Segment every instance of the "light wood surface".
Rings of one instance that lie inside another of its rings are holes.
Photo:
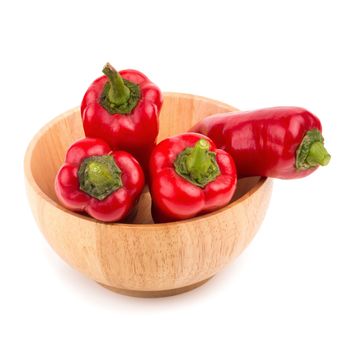
[[[26,186],[30,205],[38,226],[51,246],[68,264],[90,278],[105,286],[120,293],[143,297],[166,296],[187,291],[200,285],[223,268],[242,252],[254,236],[264,217],[272,191],[272,180],[263,178],[249,178],[240,180],[233,202],[221,210],[199,217],[179,222],[163,224],[153,224],[150,212],[150,196],[146,188],[141,198],[138,212],[132,224],[107,224],[96,221],[86,216],[70,212],[57,203],[53,185],[56,173],[63,161],[66,150],[73,141],[83,136],[79,108],[67,112],[56,118],[44,127],[33,139],[28,148],[25,159]],[[202,97],[176,93],[166,93],[160,119],[160,140],[168,136],[187,131],[195,123],[209,114],[236,110],[231,106]]]

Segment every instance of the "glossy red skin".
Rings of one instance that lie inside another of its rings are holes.
[[[211,138],[219,148],[225,150],[234,158],[237,169],[238,177],[261,176],[285,179],[291,179],[304,177],[315,171],[317,167],[306,170],[299,170],[295,168],[296,151],[307,131],[315,128],[322,131],[322,127],[318,118],[305,109],[297,107],[275,107],[252,111],[242,112],[232,112],[214,115],[204,119],[191,128],[191,131],[200,133]]]
[[[194,133],[186,133],[171,137],[166,139],[159,143],[153,151],[150,160],[150,187],[152,198],[152,215],[155,222],[166,222],[187,219],[204,213],[213,211],[222,207],[229,203],[235,191],[237,182],[236,170],[234,162],[232,158],[227,152],[217,149],[213,142],[205,136]],[[206,139],[210,145],[210,151],[216,152],[216,160],[221,173],[215,180],[209,183],[203,188],[193,184],[177,174],[173,164],[178,154],[188,147],[193,147],[196,142],[201,139]]]
[[[130,114],[111,114],[100,105],[99,101],[105,85],[109,79],[104,75],[94,81],[88,89],[85,94],[81,104],[81,113],[85,135],[89,137],[94,137],[103,139],[109,144],[112,149],[122,149],[131,153],[139,162],[146,173],[150,154],[156,143],[156,139],[159,131],[159,115],[163,100],[162,94],[159,88],[153,83],[143,74],[135,70],[123,70],[118,72],[122,78],[139,85],[141,93],[141,97],[138,103]]]
[[[141,167],[135,158],[125,151],[112,151],[107,143],[102,140],[94,138],[84,138],[77,141],[71,145],[67,152],[65,162],[59,170],[55,180],[55,189],[57,197],[63,206],[71,210],[79,212],[85,212],[95,219],[107,222],[111,222],[120,221],[126,218],[136,204],[144,186],[144,175]],[[80,190],[79,185],[78,172],[81,162],[87,157],[103,155],[111,154],[114,158],[115,162],[122,172],[122,182],[123,186],[115,191],[103,200],[99,200]]]

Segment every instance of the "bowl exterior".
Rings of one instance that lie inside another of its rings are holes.
[[[42,200],[29,184],[27,187],[32,211],[40,229],[52,247],[68,264],[99,283],[120,289],[150,291],[173,289],[197,283],[214,275],[241,253],[255,235],[265,215],[272,189],[272,180],[263,178],[255,189],[223,210],[195,219],[177,223],[150,225],[104,224],[72,214],[46,201]]]

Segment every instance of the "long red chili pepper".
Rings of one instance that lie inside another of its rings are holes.
[[[156,146],[152,153],[150,161],[150,172],[151,176],[150,187],[152,198],[152,215],[155,222],[164,222],[180,220],[190,218],[200,214],[213,211],[228,204],[232,197],[236,187],[237,179],[235,165],[231,156],[224,151],[217,149],[213,142],[207,137],[194,133],[186,133],[165,139]]]
[[[317,169],[318,165],[327,165],[331,158],[324,146],[324,140],[322,134],[322,127],[318,118],[305,109],[297,107],[276,107],[245,112],[231,113],[225,113],[207,117],[191,128],[191,131],[200,133],[211,138],[217,146],[231,154],[235,161],[239,177],[250,176],[264,176],[287,179],[304,177]]]
[[[56,177],[55,186],[56,195],[61,203],[70,210],[81,212],[86,212],[91,216],[99,220],[109,222],[123,220],[130,214],[136,203],[142,191],[144,184],[144,176],[141,167],[134,157],[124,151],[111,151],[110,147],[102,140],[93,138],[85,138],[77,141],[71,145],[67,152],[65,162],[60,169]]]
[[[104,140],[114,149],[123,149],[135,156],[142,166],[147,173],[149,156],[156,143],[156,139],[159,131],[159,115],[163,100],[162,94],[159,88],[154,84],[142,73],[135,70],[124,70],[117,72],[108,62],[103,69],[104,75],[94,81],[85,93],[81,106],[81,113],[85,135],[89,137],[96,137]]]

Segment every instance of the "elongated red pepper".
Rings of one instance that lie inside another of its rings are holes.
[[[144,74],[135,70],[123,70],[118,73],[108,62],[103,69],[104,75],[94,81],[85,93],[81,106],[81,113],[85,135],[89,137],[96,137],[104,140],[114,149],[121,149],[129,152],[137,158],[146,173],[148,166],[148,162],[150,154],[155,145],[159,129],[159,115],[163,101],[162,94],[158,87],[151,82]]]
[[[318,165],[327,165],[331,158],[324,146],[321,123],[318,118],[305,109],[297,107],[275,107],[252,111],[225,113],[211,116],[204,119],[194,126],[191,131],[200,133],[209,137],[216,143],[218,147],[228,152],[235,160],[239,177],[250,176],[265,176],[285,179],[300,178],[310,174],[317,169]]]
[[[55,188],[56,194],[60,202],[68,209],[79,212],[85,212],[96,219],[107,222],[120,221],[124,219],[130,214],[136,203],[142,191],[144,184],[144,176],[141,167],[135,158],[125,151],[112,151],[107,143],[102,140],[94,138],[85,138],[77,141],[71,145],[67,152],[65,162],[60,169],[56,177],[55,184]]]
[[[224,206],[229,203],[236,188],[237,179],[235,165],[231,156],[224,151],[217,149],[213,142],[207,137],[194,133],[185,133],[164,140],[158,144],[151,154],[150,165],[150,172],[151,176],[150,187],[152,198],[152,215],[155,222],[167,222],[190,218],[200,214],[213,211]]]

